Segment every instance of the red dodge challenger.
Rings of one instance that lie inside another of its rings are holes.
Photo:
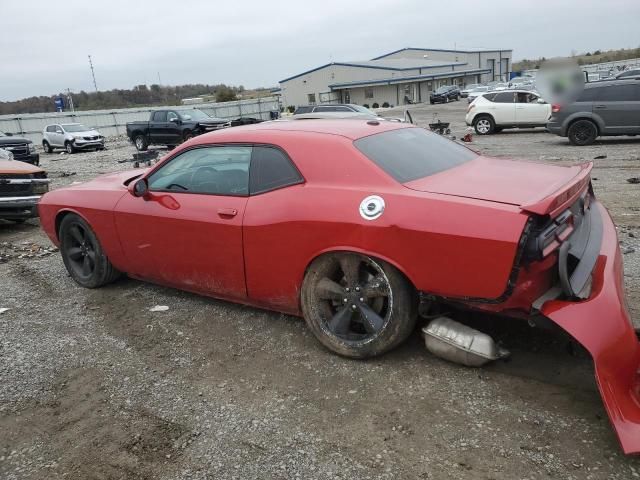
[[[203,134],[183,144],[149,170],[106,175],[89,182],[47,193],[39,204],[42,227],[60,250],[69,275],[81,286],[92,288],[108,284],[121,274],[214,297],[302,316],[321,343],[338,354],[360,358],[381,354],[401,344],[413,330],[420,304],[441,303],[529,320],[550,319],[583,345],[593,357],[597,382],[608,414],[626,453],[640,453],[640,346],[625,303],[622,262],[614,225],[604,207],[596,201],[590,182],[591,164],[566,167],[484,157],[459,144],[412,125],[374,120],[308,120],[270,122]]]

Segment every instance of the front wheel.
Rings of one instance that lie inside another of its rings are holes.
[[[319,257],[310,266],[303,281],[301,299],[303,313],[308,326],[323,345],[334,352],[351,358],[364,358],[379,355],[393,349],[405,340],[413,330],[417,314],[417,300],[413,286],[397,269],[386,263],[361,254],[346,252],[340,252]]]
[[[50,154],[51,153],[53,152],[53,149],[49,143],[45,140],[43,140],[43,148],[45,152]]]
[[[495,124],[492,118],[488,116],[482,116],[475,119],[473,123],[474,124],[474,128],[477,134],[482,135],[487,135],[493,133],[495,126]]]
[[[71,142],[67,141],[65,144],[65,149],[68,154],[72,154],[75,153],[76,149],[75,148]]]
[[[86,288],[97,288],[113,281],[122,274],[113,267],[103,250],[97,237],[87,222],[76,214],[68,214],[62,221],[59,229],[60,251],[66,268],[71,277],[80,285]]]
[[[594,142],[598,134],[597,126],[591,120],[578,120],[571,125],[568,130],[567,133],[569,140],[573,145],[580,146],[590,145]]]

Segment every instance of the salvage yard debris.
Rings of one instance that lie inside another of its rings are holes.
[[[2,242],[0,245],[0,263],[4,263],[11,259],[35,258],[39,258],[50,255],[58,251],[58,248],[54,246],[43,246],[29,242],[22,242],[19,244],[8,242]]]

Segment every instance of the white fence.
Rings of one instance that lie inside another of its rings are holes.
[[[233,119],[241,117],[251,117],[266,120],[270,119],[270,112],[281,110],[277,97],[265,97],[263,98],[220,103],[207,103],[184,106],[150,107],[54,113],[46,113],[7,115],[0,116],[0,131],[22,136],[39,144],[42,139],[42,131],[46,125],[54,123],[81,123],[88,127],[99,129],[102,134],[108,137],[126,133],[126,123],[135,121],[148,120],[151,111],[165,109],[187,110],[197,108],[214,117],[226,119]]]

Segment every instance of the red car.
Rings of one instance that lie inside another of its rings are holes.
[[[186,142],[149,170],[113,174],[46,194],[39,205],[42,227],[61,252],[67,270],[78,284],[92,289],[113,281],[123,272],[130,277],[304,317],[319,341],[334,352],[351,357],[367,357],[383,353],[402,343],[413,330],[420,304],[446,304],[529,320],[551,319],[591,352],[603,401],[626,453],[640,453],[640,346],[625,303],[622,262],[614,225],[604,207],[595,200],[590,180],[591,164],[566,167],[484,157],[459,144],[412,125],[374,120],[302,120],[271,122],[213,132]]]

